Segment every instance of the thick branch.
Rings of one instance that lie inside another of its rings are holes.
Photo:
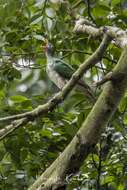
[[[76,23],[74,28],[74,32],[81,33],[85,33],[91,35],[93,37],[100,37],[105,33],[111,37],[113,39],[116,46],[123,48],[127,45],[127,31],[125,31],[119,28],[115,27],[108,26],[99,28],[97,28],[93,25],[87,20],[81,17],[76,21]]]
[[[44,105],[40,105],[36,108],[33,110],[29,112],[24,113],[11,116],[3,117],[5,118],[0,118],[0,121],[10,121],[19,119],[23,118],[27,118],[27,122],[30,121],[34,120],[37,117],[41,115],[41,116],[47,113],[52,111],[59,103],[63,101],[76,84],[81,77],[83,76],[84,72],[85,72],[90,68],[96,64],[101,60],[104,53],[107,47],[111,40],[111,39],[109,36],[105,35],[100,45],[97,49],[94,54],[89,57],[77,70],[72,76],[70,80],[68,82],[64,87],[61,92],[57,93],[54,97],[45,104]],[[12,127],[13,129],[13,124]]]
[[[29,189],[30,190],[53,190],[51,189],[57,190],[61,188],[62,187],[67,185],[66,181],[67,177],[71,175],[71,176],[75,174],[79,169],[84,160],[93,149],[93,148],[98,141],[100,137],[100,135],[103,129],[107,124],[111,118],[117,108],[118,105],[127,87],[126,85],[127,83],[127,46],[124,50],[118,63],[113,70],[113,81],[108,82],[104,87],[103,91],[84,123],[70,143],[63,152],[52,164],[35,182]]]

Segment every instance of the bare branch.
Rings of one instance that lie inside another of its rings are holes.
[[[98,29],[98,28],[95,27],[95,25],[83,17],[79,17],[79,18],[76,22],[74,29],[74,32],[79,33],[85,33],[91,35],[93,37],[98,37],[103,36],[104,32],[103,33],[103,28]]]
[[[115,27],[108,26],[99,28],[97,28],[93,25],[87,20],[81,17],[76,21],[76,23],[74,28],[74,32],[81,33],[86,33],[92,36],[93,37],[100,37],[105,33],[111,37],[114,41],[115,45],[121,48],[124,48],[127,44],[127,31],[125,31],[119,28]]]

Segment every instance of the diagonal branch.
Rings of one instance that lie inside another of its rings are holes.
[[[110,43],[111,39],[108,35],[104,35],[104,37],[100,45],[94,53],[94,54],[89,57],[84,63],[80,65],[76,72],[73,74],[71,78],[64,87],[61,92],[57,93],[53,98],[46,103],[42,105],[39,105],[38,107],[31,111],[24,113],[11,116],[3,117],[5,118],[0,118],[0,122],[4,121],[8,122],[7,121],[17,120],[22,118],[26,118],[28,123],[30,121],[31,121],[35,119],[39,116],[41,116],[50,112],[54,109],[56,108],[56,106],[64,100],[73,88],[81,77],[83,76],[84,72],[85,72],[90,68],[99,62],[102,58],[104,53],[107,48],[109,43]],[[21,125],[20,125],[21,127],[24,123]],[[13,124],[12,126],[11,128],[13,128]],[[5,133],[4,137],[6,135]],[[1,129],[0,132],[1,134]],[[11,130],[13,129],[9,129]]]
[[[23,119],[19,119],[13,122],[9,125],[5,126],[4,128],[0,130],[0,140],[1,140],[9,134],[13,132],[15,130],[21,126],[26,124],[28,122],[27,119],[28,118],[21,118]]]

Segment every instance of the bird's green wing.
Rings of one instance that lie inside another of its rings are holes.
[[[55,58],[54,61],[55,62],[54,66],[54,70],[58,73],[63,77],[67,79],[70,79],[72,75],[75,71],[71,66],[67,64],[63,61],[60,59]]]

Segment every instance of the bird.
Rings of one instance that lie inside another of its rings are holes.
[[[57,87],[61,90],[72,76],[74,74],[75,70],[70,64],[66,63],[60,58],[55,57],[54,54],[54,48],[52,44],[46,39],[45,41],[45,45],[43,45],[43,49],[44,49],[47,60],[46,71],[49,78]],[[92,90],[89,86],[89,85],[85,83],[83,79],[79,79],[76,86],[76,89],[79,89],[84,92],[85,96],[89,99],[93,101],[94,100],[95,102],[95,97]]]

